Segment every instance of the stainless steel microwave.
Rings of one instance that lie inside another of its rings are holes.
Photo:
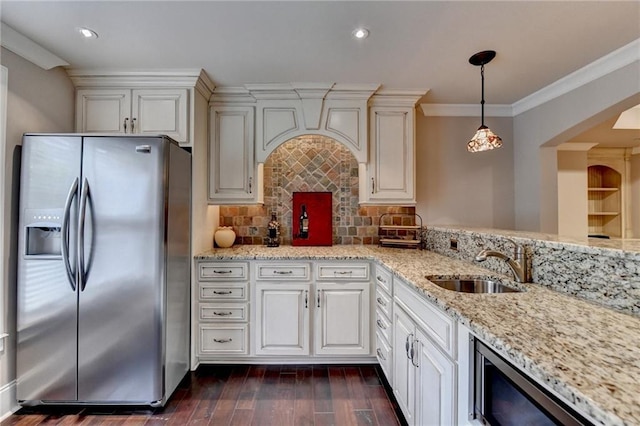
[[[474,383],[472,387],[474,412],[473,416],[484,424],[494,426],[520,426],[533,425],[537,426],[554,425],[570,426],[593,425],[565,403],[525,375],[478,339],[473,339],[474,362],[472,376]]]

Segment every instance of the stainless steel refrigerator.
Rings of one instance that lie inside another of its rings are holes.
[[[52,404],[92,404],[163,405],[189,369],[190,227],[191,155],[166,136],[97,136],[74,134],[26,134],[23,138],[20,200],[17,308],[17,398],[21,405]]]

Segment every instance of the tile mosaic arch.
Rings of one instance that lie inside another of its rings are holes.
[[[293,192],[304,191],[332,192],[333,196],[333,244],[377,244],[378,224],[380,216],[385,213],[412,214],[416,211],[414,207],[374,206],[360,207],[358,203],[359,197],[358,163],[350,150],[340,143],[327,137],[314,135],[308,135],[292,139],[281,145],[271,153],[264,165],[264,205],[240,206],[220,206],[220,225],[225,226],[232,226],[237,234],[236,244],[264,244],[267,233],[267,225],[271,217],[271,213],[275,212],[281,224],[281,244],[291,245],[292,201]]]

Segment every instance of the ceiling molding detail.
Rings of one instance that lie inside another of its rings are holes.
[[[572,91],[580,87],[626,66],[640,60],[640,38],[624,46],[543,88],[510,105],[485,105],[485,115],[492,116],[514,117]],[[421,104],[424,116],[473,116],[478,115],[479,106],[474,104]]]
[[[69,64],[64,60],[60,58],[38,44],[13,29],[4,23],[0,22],[0,39],[1,45],[5,48],[40,67],[47,70],[60,66],[68,66]]]
[[[480,116],[481,108],[480,104],[428,104],[422,103],[420,106],[425,116],[467,116],[471,117]],[[513,115],[512,105],[505,105],[497,104],[495,105],[485,105],[485,116],[498,117],[512,117]]]
[[[538,91],[531,94],[513,104],[513,115],[516,116],[574,90],[597,79],[602,77],[626,66],[640,60],[640,39],[637,39],[632,42],[604,56],[576,71],[562,78]]]

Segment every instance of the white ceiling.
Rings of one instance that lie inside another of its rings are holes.
[[[378,83],[389,89],[430,89],[421,102],[441,104],[474,104],[480,101],[480,68],[468,64],[468,58],[479,50],[497,50],[497,57],[485,67],[486,104],[512,104],[640,37],[640,1],[410,1],[283,1],[28,1],[0,0],[0,17],[3,22],[66,61],[74,68],[203,68],[217,86],[237,86],[246,83],[330,82],[347,83]],[[97,40],[82,40],[75,29],[82,26],[90,28],[100,34]],[[370,35],[366,40],[355,41],[350,34],[358,26],[369,28]]]

